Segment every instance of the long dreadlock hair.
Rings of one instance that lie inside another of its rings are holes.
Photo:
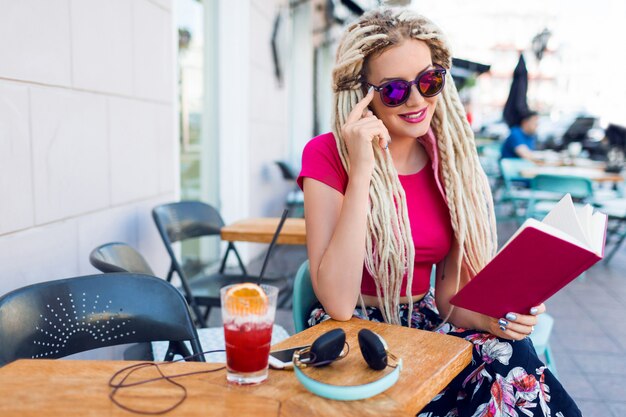
[[[489,184],[479,161],[472,131],[452,79],[448,71],[445,87],[439,99],[431,123],[437,141],[439,158],[441,162],[438,174],[443,181],[454,234],[461,249],[462,261],[472,277],[494,256],[497,246],[494,207]],[[359,20],[348,27],[337,49],[336,65],[333,70],[334,109],[333,130],[342,163],[348,173],[350,168],[346,144],[341,134],[341,129],[354,105],[364,97],[363,77],[368,58],[409,39],[423,40],[429,47],[433,61],[449,70],[451,66],[451,53],[444,36],[438,27],[426,18],[412,11],[392,8],[382,8],[365,13]],[[407,273],[407,294],[412,312],[411,293],[415,252],[408,215],[405,192],[400,183],[390,154],[379,149],[377,141],[373,141],[376,164],[371,179],[369,191],[370,209],[368,213],[365,266],[375,280],[377,296],[386,322],[400,324],[398,308],[403,277]],[[457,274],[457,292],[461,278]],[[444,321],[450,317],[451,309]]]

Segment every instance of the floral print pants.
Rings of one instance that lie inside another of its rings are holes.
[[[403,325],[407,325],[410,318],[412,327],[424,330],[434,331],[466,339],[474,345],[472,362],[440,393],[419,413],[417,417],[573,417],[582,416],[581,412],[556,378],[539,359],[529,338],[519,341],[501,339],[491,334],[467,329],[457,328],[448,323],[437,329],[442,322],[435,305],[433,289],[421,301],[414,303],[413,310],[409,315],[408,304],[400,305],[400,317]],[[361,308],[355,308],[354,316],[373,321],[382,322],[383,318],[379,308],[367,306],[365,315]],[[312,326],[330,318],[319,304],[311,313],[308,324]]]

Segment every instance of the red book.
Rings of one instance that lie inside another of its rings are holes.
[[[504,317],[508,312],[528,314],[530,308],[542,303],[597,262],[603,258],[606,235],[607,215],[598,212],[594,213],[591,206],[576,208],[572,201],[571,197],[568,193],[550,212],[541,222],[534,219],[528,219],[495,256],[476,276],[451,299],[451,304],[497,318]]]

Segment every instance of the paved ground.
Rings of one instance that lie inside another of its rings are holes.
[[[583,411],[585,417],[626,417],[626,243],[608,265],[601,262],[588,271],[585,276],[574,281],[547,302],[548,310],[555,320],[551,342],[560,379]],[[268,275],[288,273],[293,276],[306,255],[303,247],[278,246],[268,266]],[[277,313],[277,322],[293,334],[293,323],[290,310],[284,309]],[[517,227],[510,223],[500,223],[499,228],[500,241],[505,241]],[[260,270],[261,260],[257,259],[250,265],[253,272]],[[219,314],[212,314],[211,323],[219,326]]]

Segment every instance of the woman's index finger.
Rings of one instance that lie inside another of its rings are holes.
[[[357,121],[363,117],[364,111],[373,99],[374,93],[373,87],[372,89],[371,87],[367,94],[358,102],[356,104],[353,108],[349,114],[347,120],[346,118],[346,123],[353,123]]]

